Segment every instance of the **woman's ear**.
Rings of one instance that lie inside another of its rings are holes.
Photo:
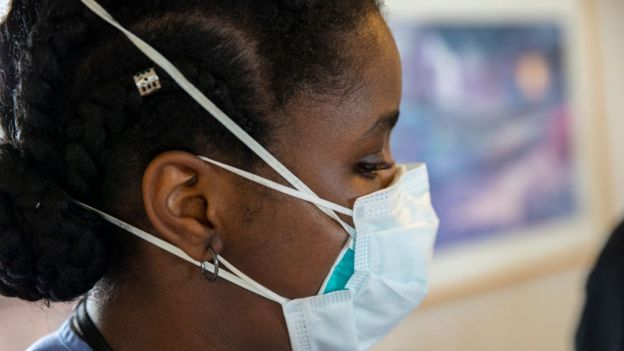
[[[180,151],[169,151],[161,154],[152,160],[143,175],[142,186],[143,202],[147,216],[153,226],[163,239],[178,247],[198,262],[213,259],[208,247],[210,246],[217,255],[222,251],[222,238],[219,234],[220,221],[215,210],[221,203],[218,190],[219,172],[215,172],[214,168],[192,154]]]

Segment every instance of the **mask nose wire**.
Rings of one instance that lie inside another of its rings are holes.
[[[280,175],[297,190],[320,199],[317,195],[270,153],[232,120],[209,99],[176,68],[169,60],[148,44],[131,32],[126,29],[120,24],[99,4],[93,0],[81,0],[82,3],[101,18],[122,32],[138,49],[170,75],[172,79],[209,113]],[[338,215],[332,210],[315,203],[318,208],[335,220],[352,236],[356,233],[354,229],[338,217]]]

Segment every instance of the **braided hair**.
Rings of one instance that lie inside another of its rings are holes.
[[[176,149],[220,158],[235,165],[253,169],[257,161],[249,151],[187,95],[163,70],[155,67],[163,86],[154,96],[140,96],[133,81],[133,75],[154,65],[120,33],[98,18],[78,0],[14,0],[8,16],[0,26],[0,110],[4,141],[0,148],[0,294],[32,301],[69,301],[88,291],[104,276],[110,273],[122,249],[112,227],[99,217],[73,204],[70,198],[86,202],[130,222],[145,218],[142,210],[139,179],[152,158],[165,151]],[[354,61],[341,53],[344,39],[370,11],[379,11],[380,4],[374,0],[216,0],[142,1],[100,0],[101,4],[123,24],[166,56],[201,90],[239,125],[262,144],[271,149],[271,130],[289,121],[277,121],[270,116],[303,93],[340,91],[354,82],[343,72],[353,72]]]

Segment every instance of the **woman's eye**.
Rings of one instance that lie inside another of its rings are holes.
[[[358,163],[358,174],[365,178],[370,179],[375,179],[378,175],[378,171],[386,170],[391,168],[395,165],[393,163],[383,162],[377,163]]]

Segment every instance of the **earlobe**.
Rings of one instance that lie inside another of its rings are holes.
[[[216,175],[209,174],[211,168],[193,154],[180,151],[169,151],[159,155],[151,161],[144,173],[142,184],[143,201],[146,214],[151,224],[161,237],[184,251],[195,260],[202,261],[210,260],[212,256],[208,247],[212,248],[216,254],[220,253],[223,245],[217,227],[218,220],[214,218],[216,211],[211,211],[211,206],[215,206],[218,202],[215,198],[218,194],[214,188]]]

